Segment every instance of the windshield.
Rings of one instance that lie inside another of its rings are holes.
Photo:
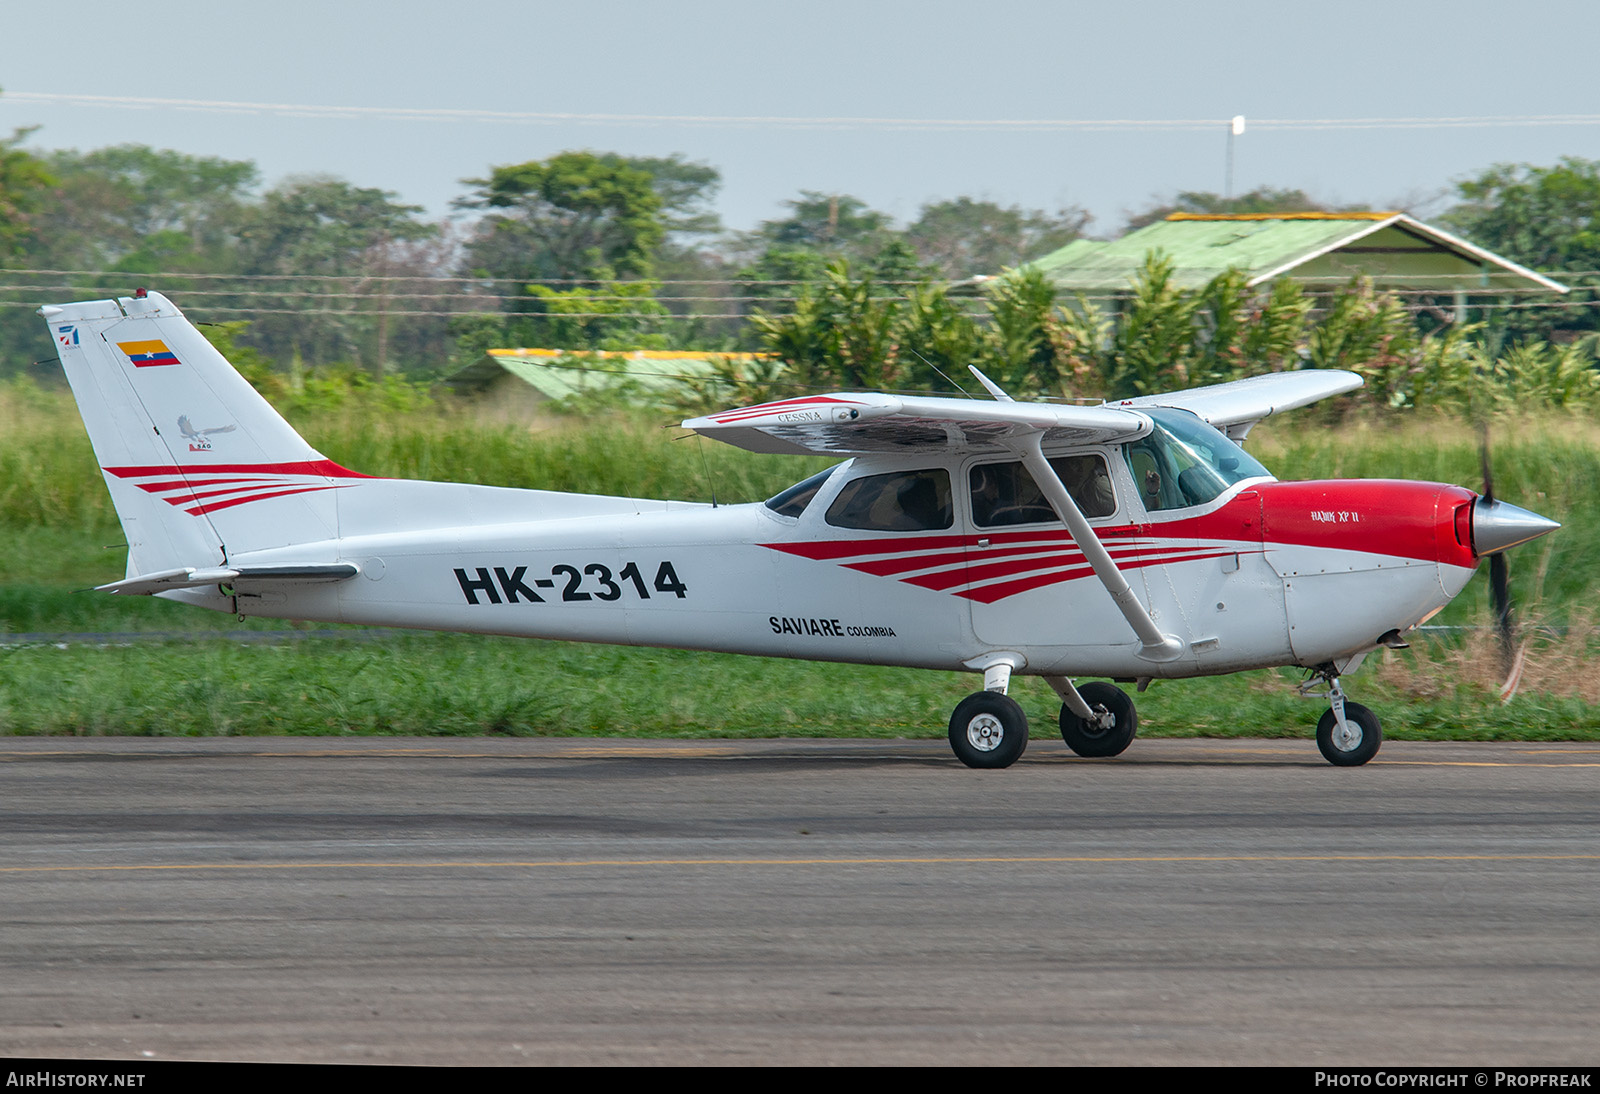
[[[1152,434],[1125,446],[1125,457],[1147,512],[1185,508],[1210,502],[1235,483],[1251,478],[1271,477],[1269,472],[1236,444],[1192,413],[1170,408],[1139,408],[1154,421]]]

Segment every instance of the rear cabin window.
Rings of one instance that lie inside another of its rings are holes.
[[[827,523],[838,527],[882,531],[920,531],[950,528],[953,523],[952,489],[948,472],[944,468],[864,476],[847,483],[825,513]]]
[[[776,514],[787,517],[798,518],[810,504],[823,484],[830,478],[836,468],[829,468],[788,488],[766,501],[765,505]]]
[[[1031,476],[1020,462],[981,465],[972,468],[969,475],[974,523],[981,528],[1044,522],[1056,522],[1060,519]],[[1109,517],[1116,511],[1116,502],[1105,460],[1097,454],[1055,457],[1048,461],[1086,518]]]

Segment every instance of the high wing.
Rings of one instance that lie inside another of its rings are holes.
[[[939,450],[999,451],[1007,447],[1003,440],[1012,434],[1042,431],[1044,444],[1070,445],[1112,443],[1136,439],[1150,432],[1150,422],[1144,415],[1125,409],[863,393],[834,393],[772,402],[686,420],[682,427],[757,453],[845,456]]]
[[[725,411],[684,421],[682,427],[757,453],[847,456],[931,450],[989,451],[1010,448],[1005,439],[1038,430],[1046,446],[1126,442],[1147,434],[1152,426],[1139,407],[1170,407],[1190,411],[1238,442],[1261,419],[1362,387],[1363,380],[1357,373],[1335,370],[1304,370],[1269,374],[1185,391],[1144,396],[1099,406],[1084,406],[862,393],[834,393],[783,400]]]
[[[1179,392],[1150,395],[1116,402],[1115,407],[1169,407],[1191,411],[1236,442],[1242,441],[1251,428],[1266,417],[1308,405],[1321,399],[1355,390],[1364,385],[1363,377],[1353,372],[1338,370],[1303,370],[1267,374]]]

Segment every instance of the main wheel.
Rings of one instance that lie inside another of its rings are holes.
[[[1316,737],[1319,750],[1330,763],[1340,766],[1357,766],[1367,763],[1379,750],[1382,740],[1381,724],[1375,714],[1361,704],[1345,701],[1344,708],[1346,720],[1350,727],[1350,733],[1341,733],[1335,714],[1331,708],[1324,713],[1318,723]]]
[[[1063,739],[1074,752],[1083,757],[1108,757],[1118,755],[1128,747],[1136,734],[1138,722],[1134,701],[1123,691],[1110,683],[1092,682],[1080,688],[1078,692],[1092,709],[1103,709],[1113,715],[1115,722],[1108,728],[1081,718],[1064,705],[1060,714],[1060,726]]]
[[[959,704],[952,715],[949,731],[949,739],[956,756],[969,767],[995,769],[1009,766],[1021,756],[1026,747],[1028,735],[1028,724],[1026,714],[1017,702],[1002,693],[985,691],[971,694]]]

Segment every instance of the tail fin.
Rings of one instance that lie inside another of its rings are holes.
[[[249,385],[172,303],[158,293],[40,308],[49,326],[129,544],[128,577],[179,568],[225,566],[231,553],[335,538],[338,523],[330,492],[362,478],[320,455]]]

